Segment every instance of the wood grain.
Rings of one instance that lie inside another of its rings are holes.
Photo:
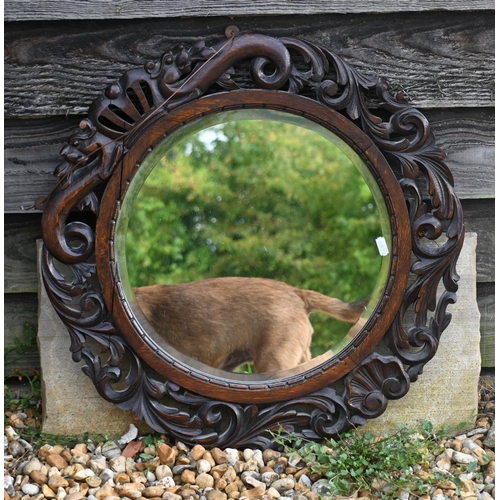
[[[463,207],[466,231],[475,232],[478,234],[476,253],[477,255],[477,282],[495,282],[495,202],[492,198],[491,200],[464,200],[462,203]]]
[[[376,13],[387,12],[443,10],[447,11],[460,10],[467,11],[489,9],[495,9],[493,0],[416,0],[402,2],[397,0],[387,0],[383,2],[376,0],[363,0],[355,2],[348,0],[338,0],[334,2],[327,0],[314,0],[305,2],[301,0],[283,0],[272,2],[261,0],[246,2],[235,0],[221,2],[217,0],[192,0],[188,2],[180,0],[170,0],[167,5],[163,0],[151,0],[147,2],[134,0],[7,0],[4,5],[4,16],[6,21],[92,19],[114,19],[198,16],[202,17],[221,16],[314,14],[331,13]]]
[[[50,117],[42,119],[11,119],[5,121],[4,144],[4,211],[12,213],[20,213],[33,206],[36,198],[46,196],[53,188],[58,180],[52,175],[57,165],[62,162],[59,152],[72,133],[77,129],[80,118],[76,117]]]
[[[4,210],[9,213],[23,213],[23,208],[33,206],[35,198],[47,196],[56,183],[56,178],[52,175],[55,168],[62,160],[58,153],[69,137],[78,127],[80,117],[50,117],[42,119],[11,119],[5,121]],[[479,109],[441,109],[424,111],[435,133],[437,144],[445,150],[448,156],[447,162],[454,175],[456,193],[463,199],[489,198],[494,197],[494,108]]]
[[[421,12],[367,15],[316,15],[296,17],[247,17],[236,20],[241,33],[255,32],[278,36],[295,36],[305,38],[334,50],[357,69],[384,77],[403,89],[413,105],[427,108],[440,107],[485,107],[493,105],[494,45],[493,16],[487,10],[465,14],[458,12]],[[8,116],[27,116],[82,114],[101,91],[127,70],[140,66],[181,42],[190,45],[201,39],[207,39],[211,43],[223,39],[225,28],[236,21],[221,17],[210,18],[172,19],[167,23],[160,19],[108,21],[78,21],[34,23],[22,22],[7,24],[5,31],[5,111]]]
[[[253,2],[198,0],[188,2],[155,0],[6,0],[5,19],[16,23],[7,23],[5,31],[5,109],[8,119],[5,126],[5,177],[4,204],[7,215],[5,225],[5,321],[6,344],[22,332],[22,322],[37,323],[37,288],[35,240],[40,237],[40,214],[22,210],[32,205],[36,198],[46,196],[57,181],[51,173],[60,161],[59,151],[93,101],[107,85],[129,69],[140,66],[181,42],[191,45],[201,39],[221,40],[228,24],[236,24],[242,32],[257,32],[278,36],[299,36],[331,48],[360,70],[385,77],[403,88],[413,105],[420,107],[431,123],[438,143],[448,153],[447,163],[454,173],[456,190],[463,203],[467,230],[478,232],[477,263],[477,295],[481,316],[481,351],[485,368],[494,366],[494,187],[493,15],[494,2],[490,0],[411,0],[407,2],[364,0],[358,2],[319,0],[282,0],[272,3],[257,0]],[[17,368],[24,370],[40,365],[36,356],[23,358]]]
[[[6,294],[4,297],[4,346],[7,348],[16,345],[16,338],[25,343],[23,329],[23,324],[28,323],[30,327],[36,330],[38,321],[38,298],[37,294]],[[34,347],[24,353],[17,351],[7,355],[5,359],[4,372],[5,376],[9,376],[17,373],[32,374],[34,370],[40,366],[38,348]]]
[[[463,108],[461,109],[443,109],[423,110],[430,123],[436,138],[436,142],[447,154],[446,162],[452,171],[455,181],[455,191],[461,199],[490,198],[495,197],[495,140],[494,136],[495,126],[495,108]]]
[[[41,238],[41,214],[26,214],[24,215],[11,215],[7,216],[4,224],[4,289],[5,293],[25,293],[30,292],[37,293],[38,289],[38,284],[36,258],[36,240]]]
[[[41,230],[40,226],[41,214],[7,214],[5,221],[5,259],[4,274],[5,292],[14,293],[37,292],[36,257],[35,240],[41,237]],[[494,200],[464,201],[464,213],[466,224],[466,230],[478,233],[477,260],[477,282],[494,282],[494,237],[493,226],[495,213]]]

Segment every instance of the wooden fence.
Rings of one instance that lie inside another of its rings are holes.
[[[440,0],[384,1],[320,0],[304,2],[300,0],[263,1],[99,0],[6,0],[5,5],[5,247],[5,344],[10,345],[23,336],[23,326],[26,322],[36,328],[37,312],[36,239],[41,237],[41,213],[32,208],[36,198],[46,196],[55,183],[52,173],[60,161],[59,150],[85,114],[89,105],[105,87],[128,69],[141,66],[181,42],[191,44],[200,39],[220,40],[227,25],[236,24],[242,32],[254,32],[277,36],[298,36],[329,47],[361,71],[382,76],[399,85],[412,104],[424,112],[433,127],[437,142],[448,154],[447,162],[454,174],[456,189],[463,203],[467,230],[478,233],[477,266],[477,298],[481,313],[483,367],[494,366],[494,14],[494,0]],[[39,365],[36,352],[5,367],[29,371]]]

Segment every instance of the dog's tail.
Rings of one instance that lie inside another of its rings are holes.
[[[300,295],[306,306],[307,314],[314,312],[323,312],[343,321],[354,323],[359,319],[365,309],[365,307],[369,300],[369,297],[363,299],[355,302],[347,303],[335,298],[332,298],[311,290],[299,290]]]

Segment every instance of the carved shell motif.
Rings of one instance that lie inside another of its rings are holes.
[[[382,414],[387,407],[388,399],[398,399],[402,397],[408,392],[410,385],[410,380],[402,364],[398,359],[391,356],[387,357],[374,353],[347,376],[345,381],[347,401],[350,408],[360,415],[366,418],[374,418]]]

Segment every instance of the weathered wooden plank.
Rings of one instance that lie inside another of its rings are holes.
[[[220,2],[219,0],[192,0],[188,2],[181,0],[151,0],[147,2],[134,0],[6,0],[4,6],[5,21],[92,19],[118,19],[168,17],[197,17],[257,15],[326,14],[401,12],[440,10],[450,11],[457,10],[470,11],[496,8],[493,0],[412,0],[403,2],[396,0],[388,0],[381,2],[377,0],[365,0],[354,2],[347,0],[338,0],[334,2],[327,0],[285,0],[270,2],[263,0],[255,0],[248,2],[237,0]]]
[[[4,333],[5,337],[4,344],[7,347],[15,344],[15,338],[24,339],[23,326],[26,321],[32,327],[36,328],[37,324],[38,296],[34,294],[5,294],[4,299]],[[482,367],[495,367],[495,306],[495,283],[477,283],[477,297],[481,318],[480,326],[481,334],[481,345]],[[39,353],[34,350],[21,357],[14,355],[8,357],[5,367],[5,373],[19,372],[30,374],[39,366]]]
[[[5,258],[4,273],[5,291],[9,293],[37,292],[36,257],[35,240],[41,237],[41,231],[40,227],[41,215],[28,213],[24,215],[18,214],[10,214],[6,216],[5,227]],[[494,214],[494,200],[470,200],[464,202],[464,212],[466,224],[466,230],[478,233],[477,260],[477,282],[494,282],[494,236],[493,232]]]
[[[4,204],[4,211],[11,213],[23,212],[22,207],[26,208],[32,206],[36,198],[46,196],[57,182],[52,173],[61,160],[58,153],[70,135],[77,129],[80,117],[53,117],[42,119],[11,119],[5,121]],[[482,108],[476,109],[475,108],[426,110],[425,113],[434,131],[438,145],[444,149],[448,155],[447,162],[454,174],[456,193],[463,199],[494,197],[494,108]]]
[[[4,291],[11,293],[27,293],[32,292],[37,293],[38,287],[36,260],[36,239],[41,238],[41,214],[28,214],[20,215],[16,214],[7,216],[4,224]]]
[[[17,341],[23,344],[27,343],[24,328],[26,322],[32,330],[36,331],[38,319],[38,298],[37,294],[6,294],[4,297],[4,348],[9,348],[15,346]],[[32,374],[34,370],[40,367],[40,360],[38,350],[35,345],[22,351],[18,349],[7,354],[4,358],[4,374],[8,376],[15,373],[20,373],[28,375]]]
[[[493,199],[491,200],[464,200],[462,203],[464,214],[466,232],[467,231],[477,232],[478,236],[476,253],[477,265],[477,282],[495,282],[495,204]]]
[[[477,293],[478,303],[481,315],[480,325],[481,335],[481,342],[480,347],[483,367],[495,367],[495,283],[478,283],[477,288]]]
[[[16,345],[16,338],[24,342],[23,324],[27,323],[36,331],[37,320],[38,296],[34,293],[28,293],[24,294],[4,294],[4,342],[5,346],[12,346]]]
[[[128,69],[140,66],[182,41],[189,45],[204,38],[210,44],[224,36],[226,26],[237,22],[242,33],[258,32],[276,36],[299,36],[329,47],[361,71],[385,77],[403,88],[413,105],[427,108],[440,107],[493,106],[494,44],[494,16],[488,11],[475,11],[465,15],[461,12],[419,12],[370,15],[366,14],[244,17],[236,20],[218,17],[183,19],[173,18],[167,23],[162,19],[107,21],[78,21],[34,23],[8,23],[5,30],[5,111],[8,116],[62,115],[84,113],[89,105],[102,90]]]
[[[14,358],[14,354],[12,354],[12,358],[8,363],[4,365],[4,379],[8,379],[12,377],[29,377],[40,373],[40,354],[38,349],[34,349],[19,355]]]
[[[68,139],[69,135],[77,129],[80,118],[76,117],[50,117],[43,119],[13,119],[5,121],[4,144],[4,210],[11,213],[20,212],[33,206],[36,198],[45,196],[53,189],[57,180],[53,174],[55,168],[62,161],[59,152]]]
[[[494,108],[463,109],[445,109],[423,110],[432,127],[437,143],[447,154],[446,162],[452,171],[454,178],[456,192],[461,199],[488,198],[495,196],[495,112]]]

